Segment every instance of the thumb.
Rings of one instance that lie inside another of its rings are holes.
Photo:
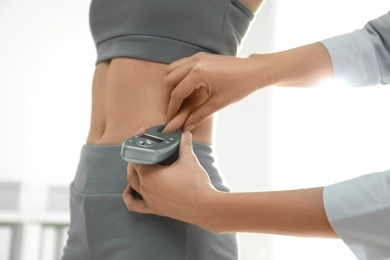
[[[192,155],[193,156],[192,137],[191,133],[189,131],[185,131],[182,135],[179,149],[179,159],[187,157],[188,155]]]
[[[210,99],[205,102],[205,103],[201,105],[189,114],[189,115],[182,128],[186,131],[186,130],[190,131],[215,112],[219,110],[218,109],[214,100]]]

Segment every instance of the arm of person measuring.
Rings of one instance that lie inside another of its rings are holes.
[[[165,129],[170,132],[181,127],[186,130],[190,130],[200,123],[206,118],[215,112],[231,104],[241,100],[253,92],[264,87],[272,85],[287,86],[306,86],[313,85],[326,78],[331,78],[333,74],[332,63],[329,55],[324,45],[320,43],[315,43],[282,52],[266,54],[254,54],[246,58],[229,57],[225,56],[202,53],[177,61],[169,65],[165,79],[165,93],[168,104],[167,114],[169,123]],[[201,104],[190,109],[182,107],[182,103],[192,95],[202,90],[208,95]],[[185,115],[179,112],[185,108]]]
[[[275,192],[227,193],[218,191],[213,187],[207,174],[200,165],[192,150],[191,136],[190,132],[185,132],[182,137],[179,152],[179,158],[170,168],[157,165],[144,165],[132,164],[128,171],[128,186],[122,195],[129,210],[141,213],[154,214],[165,216],[192,223],[216,233],[235,232],[239,231],[302,236],[331,237],[336,236],[327,220],[323,206],[322,193],[322,187],[317,188]],[[138,200],[133,197],[134,190],[142,195],[143,200]]]
[[[338,36],[316,43],[277,53],[263,54],[255,54],[245,58],[227,57],[202,53],[174,62],[168,66],[168,73],[165,78],[168,107],[167,111],[169,122],[166,129],[174,130],[180,127],[191,129],[213,113],[244,98],[256,90],[270,85],[285,86],[304,86],[313,85],[322,80],[333,77],[337,80],[343,81],[352,86],[365,86],[390,83],[390,35],[389,31],[390,23],[390,12],[368,23],[363,28],[347,34]],[[202,104],[188,109],[182,113],[178,113],[184,100],[197,90],[203,88],[208,96]]]

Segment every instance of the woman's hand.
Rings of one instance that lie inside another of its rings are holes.
[[[262,73],[258,69],[260,62],[255,63],[251,57],[245,58],[241,58],[202,53],[198,53],[190,57],[179,60],[173,63],[168,66],[168,73],[165,78],[165,92],[166,100],[169,100],[167,114],[169,122],[164,131],[173,131],[183,126],[183,130],[191,130],[205,119],[215,112],[246,97],[260,86],[262,82],[256,79],[256,75]]]
[[[123,194],[123,198],[129,210],[141,213],[156,214],[161,216],[165,216],[200,225],[203,225],[202,221],[205,217],[207,205],[216,196],[212,196],[218,191],[213,187],[207,174],[198,161],[192,150],[191,136],[190,132],[185,132],[182,136],[179,151],[179,158],[172,166],[149,165],[129,164],[127,172],[127,177],[128,185]],[[137,199],[133,196],[137,192],[144,198],[142,200]]]

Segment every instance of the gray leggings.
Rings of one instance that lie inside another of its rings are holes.
[[[127,163],[120,157],[120,146],[93,146],[85,145],[82,149],[79,163],[75,178],[70,188],[70,202],[71,220],[67,243],[64,249],[63,260],[133,260],[198,260],[219,259],[223,260],[238,259],[238,252],[236,234],[229,234],[217,235],[190,224],[163,217],[129,212],[122,199],[122,193],[126,186],[126,171]],[[208,173],[213,184],[218,190],[224,191],[228,190],[215,164],[212,148],[207,145],[199,143],[193,143],[194,151],[199,161]]]

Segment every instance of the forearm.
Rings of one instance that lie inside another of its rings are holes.
[[[299,236],[320,237],[337,237],[327,219],[323,204],[322,192],[324,188],[312,188],[308,189],[286,191],[268,192],[238,193],[219,193],[210,200],[208,205],[202,211],[202,222],[200,225],[216,233],[235,232],[254,232],[272,234]]]
[[[124,192],[123,197],[128,208],[133,211],[169,217],[194,224],[216,233],[237,232],[253,232],[302,236],[329,237],[336,237],[336,236],[328,221],[324,208],[323,187],[307,189],[284,191],[243,193],[232,193],[220,192],[214,188],[207,173],[201,166],[193,153],[191,132],[184,132],[182,136],[179,151],[179,157],[175,164],[169,167],[162,167],[154,165],[144,165],[132,164],[128,169],[127,181],[129,185]],[[141,194],[144,200],[138,200],[133,197],[134,190]]]
[[[265,85],[257,85],[257,88],[271,85],[282,86],[300,87],[303,86],[312,86],[323,80],[328,79],[333,77],[333,68],[330,56],[325,46],[318,42],[293,49],[275,53],[265,54],[253,54],[248,58],[253,60],[253,64],[257,64],[253,68],[253,80],[256,82],[261,82]]]

